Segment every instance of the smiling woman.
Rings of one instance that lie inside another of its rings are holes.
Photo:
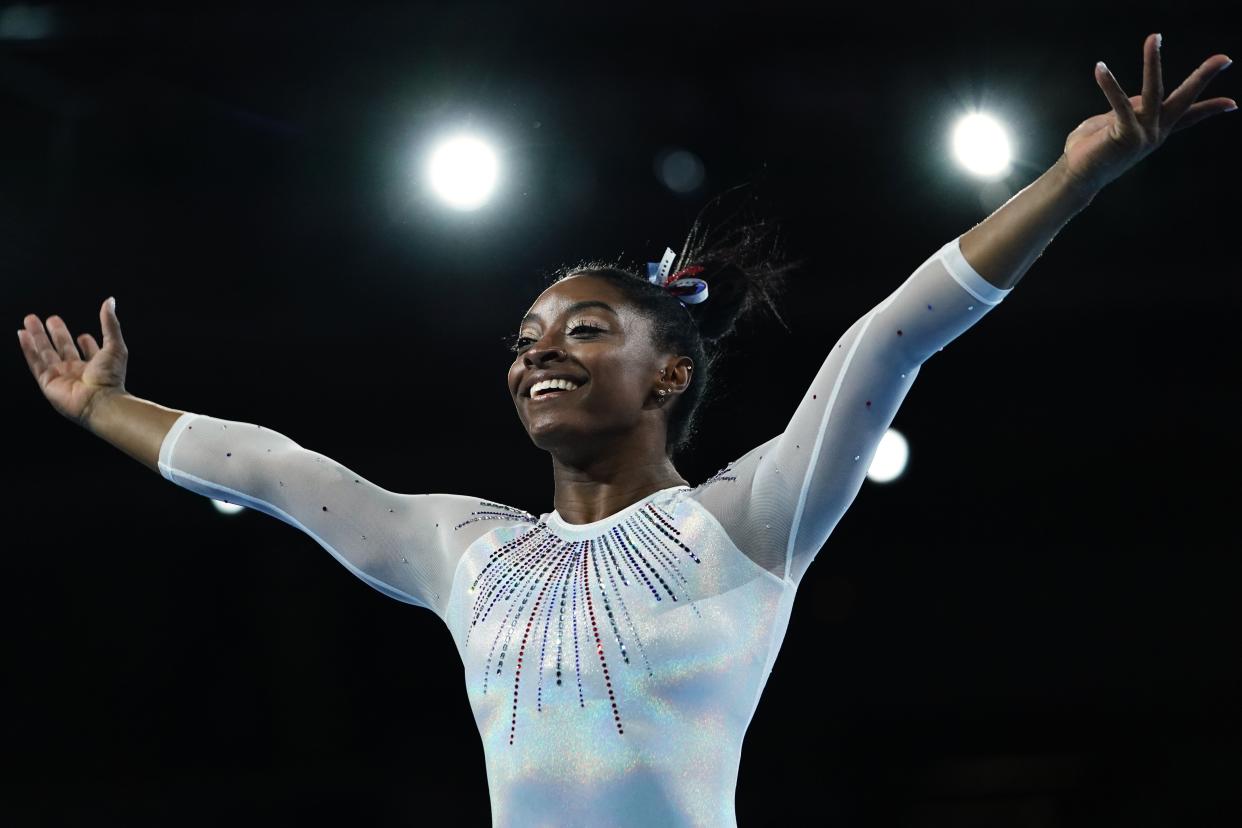
[[[85,333],[75,342],[61,318],[26,316],[18,339],[32,373],[55,410],[127,452],[182,488],[269,514],[308,534],[352,573],[385,595],[435,612],[455,641],[486,761],[492,818],[496,825],[735,825],[734,801],[743,740],[784,639],[793,602],[804,576],[861,488],[874,453],[923,365],[1003,301],[1060,227],[1104,185],[1156,147],[1184,115],[1193,122],[1223,109],[1226,99],[1190,106],[1223,63],[1211,59],[1164,102],[1173,123],[1162,119],[1157,43],[1149,39],[1142,105],[1136,113],[1110,75],[1097,75],[1114,111],[1082,122],[1056,165],[980,225],[944,243],[836,339],[781,431],[695,486],[678,474],[672,459],[691,440],[721,341],[743,314],[772,300],[787,269],[759,244],[763,228],[747,227],[708,245],[698,222],[681,253],[642,275],[591,262],[563,269],[527,310],[517,332],[507,379],[516,410],[532,441],[552,457],[555,509],[536,515],[476,495],[391,493],[333,460],[260,425],[164,408],[126,393],[127,351],[112,303],[100,308],[104,346]],[[693,298],[675,287],[695,279]]]
[[[895,292],[852,325],[829,352],[785,430],[694,487],[675,470],[670,452],[689,434],[690,393],[703,384],[706,347],[728,333],[765,284],[735,259],[689,259],[710,287],[704,309],[690,309],[664,287],[623,271],[582,266],[566,269],[535,301],[521,323],[508,379],[517,412],[534,443],[552,455],[556,508],[537,516],[489,500],[448,494],[406,495],[389,492],[276,432],[250,424],[182,413],[160,445],[158,469],[179,486],[271,514],[309,534],[357,576],[390,597],[432,609],[449,628],[465,666],[466,688],[484,746],[495,824],[731,825],[742,741],[784,637],[794,596],[807,568],[862,485],[868,463],[923,362],[980,319],[1006,295],[970,268],[953,239],[923,263]]]
[[[66,414],[190,491],[270,514],[309,535],[352,573],[387,596],[433,610],[452,635],[465,668],[466,688],[484,746],[494,824],[732,825],[742,742],[784,637],[795,593],[807,568],[860,488],[870,459],[923,362],[980,319],[1008,293],[986,282],[964,259],[955,240],[945,244],[888,297],[846,330],[829,354],[783,431],[694,487],[675,470],[672,456],[689,441],[720,341],[746,311],[769,304],[787,268],[762,249],[763,228],[747,226],[709,246],[696,223],[677,270],[649,278],[593,264],[564,268],[529,308],[518,329],[508,381],[517,412],[533,442],[551,454],[556,508],[539,516],[477,496],[392,493],[273,429],[154,405],[124,392],[126,351],[112,306],[103,308],[104,347],[83,335],[84,364],[60,319],[49,318],[54,349],[29,315],[22,345],[47,395]],[[708,287],[705,302],[685,304],[667,286],[690,272]]]
[[[524,316],[513,349],[518,355],[510,369],[510,385],[526,373],[524,366],[546,363],[556,364],[561,350],[576,343],[590,343],[584,350],[597,355],[625,346],[621,361],[635,376],[627,377],[625,386],[632,396],[652,395],[651,406],[636,407],[633,399],[616,401],[625,411],[648,410],[650,423],[658,423],[663,443],[648,441],[672,458],[689,446],[695,434],[699,410],[711,402],[712,377],[721,354],[719,342],[735,332],[739,320],[764,307],[780,320],[775,301],[795,263],[784,262],[770,241],[775,234],[772,225],[763,221],[726,228],[708,229],[700,213],[678,258],[680,270],[666,275],[662,284],[603,262],[586,262],[561,268],[553,274],[553,283]],[[686,303],[665,288],[685,273],[692,273],[710,287],[710,301]]]
[[[654,281],[614,267],[591,263],[561,269],[522,320],[508,379],[519,417],[536,445],[552,454],[558,511],[571,519],[588,523],[664,486],[686,483],[673,466],[672,457],[690,443],[695,417],[711,378],[718,340],[732,332],[740,315],[765,301],[769,304],[790,265],[777,263],[774,253],[763,249],[764,225],[744,225],[708,247],[700,218],[687,241],[681,270]],[[665,288],[690,271],[714,291],[711,302],[686,304]]]

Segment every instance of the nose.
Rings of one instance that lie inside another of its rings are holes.
[[[562,360],[566,357],[566,352],[561,348],[551,343],[544,345],[536,343],[527,348],[523,353],[523,361],[526,368],[535,369],[550,362]]]

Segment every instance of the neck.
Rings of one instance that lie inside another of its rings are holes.
[[[554,452],[552,457],[555,488],[554,506],[559,516],[569,523],[580,524],[601,520],[655,492],[676,486],[689,484],[677,471],[661,446],[636,450],[609,451],[606,455],[587,461],[570,462]]]

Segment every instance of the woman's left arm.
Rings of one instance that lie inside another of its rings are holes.
[[[1222,98],[1191,105],[1208,81],[1230,62],[1224,55],[1210,58],[1161,104],[1158,55],[1154,35],[1146,44],[1148,60],[1140,115],[1104,68],[1096,74],[1115,111],[1086,120],[1069,135],[1063,155],[1051,169],[976,227],[946,244],[923,263],[888,297],[852,325],[832,348],[783,433],[746,453],[696,490],[695,497],[717,518],[739,549],[764,568],[796,585],[862,486],[872,456],[924,363],[1001,302],[1063,225],[1092,200],[1097,191],[1148,154],[1172,132],[1233,106],[1232,99]]]
[[[1095,77],[1113,109],[1083,121],[1066,139],[1063,155],[1042,176],[961,237],[959,246],[965,259],[981,275],[996,287],[1011,288],[1018,282],[1062,227],[1089,203],[1101,189],[1162,145],[1169,135],[1219,113],[1238,108],[1234,99],[1222,97],[1195,103],[1211,79],[1232,63],[1226,55],[1214,55],[1203,62],[1172,94],[1164,98],[1160,54],[1160,35],[1152,34],[1144,43],[1144,77],[1142,95],[1128,98],[1104,63],[1097,64]]]

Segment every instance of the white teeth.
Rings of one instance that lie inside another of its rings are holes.
[[[573,391],[580,386],[570,380],[558,379],[540,381],[532,386],[529,392],[529,396],[533,398],[542,390],[550,388]]]

